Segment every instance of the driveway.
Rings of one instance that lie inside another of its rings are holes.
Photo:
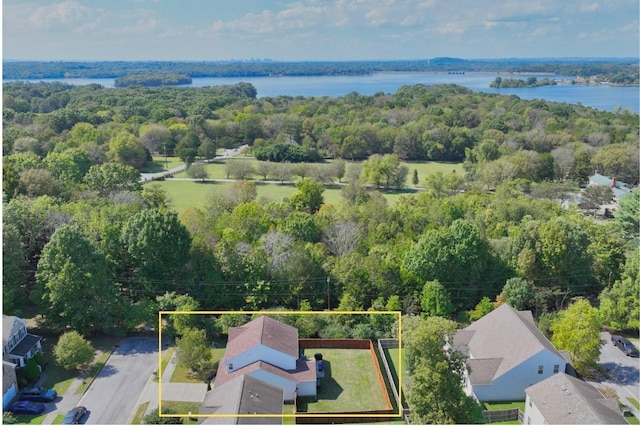
[[[621,350],[612,344],[610,334],[605,332],[601,334],[601,338],[607,343],[602,347],[599,360],[599,364],[607,371],[610,377],[599,382],[592,382],[596,387],[607,386],[615,389],[621,402],[630,407],[636,416],[639,417],[639,411],[631,404],[627,398],[633,398],[637,401],[640,401],[640,359],[626,356]]]
[[[151,376],[158,368],[158,337],[131,337],[123,339],[114,351],[100,373],[78,403],[87,407],[90,412],[85,424],[128,424],[133,410],[137,409],[136,403],[143,392]]]

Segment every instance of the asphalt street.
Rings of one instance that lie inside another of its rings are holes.
[[[158,337],[134,337],[124,339],[114,351],[110,357],[107,363],[78,403],[86,407],[90,412],[85,424],[128,424],[132,411],[136,409],[136,404],[145,388],[151,375],[158,369]]]
[[[637,401],[640,401],[640,358],[626,356],[621,350],[612,344],[610,333],[602,333],[601,337],[606,343],[601,349],[599,363],[608,373],[610,377],[599,382],[590,382],[597,387],[608,386],[615,389],[621,402],[629,407],[634,414],[638,417],[640,413],[627,398],[633,398]]]

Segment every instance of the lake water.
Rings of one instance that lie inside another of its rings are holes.
[[[483,73],[451,74],[439,73],[382,72],[358,76],[321,76],[283,77],[217,77],[194,78],[192,84],[183,87],[201,87],[234,84],[240,82],[249,82],[257,89],[258,97],[275,97],[280,95],[312,97],[337,97],[353,92],[357,92],[363,95],[372,95],[379,92],[394,94],[400,86],[420,84],[430,85],[439,84],[457,84],[481,92],[515,95],[526,100],[538,99],[584,105],[605,111],[614,111],[619,105],[623,110],[628,109],[636,113],[640,112],[640,87],[613,87],[605,85],[577,85],[563,84],[530,88],[511,88],[497,89],[488,87],[498,75],[508,79],[509,74]],[[96,83],[106,87],[114,87],[114,79],[51,79],[38,81],[60,81],[80,85]],[[574,77],[535,75],[539,79],[547,77],[562,80],[570,80]],[[526,79],[530,75],[518,75],[513,78]]]

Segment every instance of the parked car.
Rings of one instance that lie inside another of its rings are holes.
[[[33,415],[35,414],[39,414],[45,411],[45,406],[43,403],[30,401],[19,401],[9,406],[8,410],[15,414],[29,414]]]
[[[31,388],[26,388],[20,393],[19,399],[24,401],[45,402],[50,402],[54,401],[57,397],[57,392],[52,389],[46,389],[42,387],[29,387]]]
[[[78,406],[69,411],[65,416],[61,424],[79,424],[81,419],[87,412],[86,407],[82,406]]]
[[[614,345],[618,347],[625,355],[635,357],[639,357],[639,352],[629,340],[621,336],[617,335],[611,335],[611,339]]]

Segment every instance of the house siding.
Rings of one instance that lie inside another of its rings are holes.
[[[298,395],[301,396],[316,396],[317,392],[317,385],[315,381],[310,381],[308,382],[300,382],[298,385]]]
[[[269,384],[283,389],[284,399],[286,401],[291,401],[295,399],[296,393],[297,385],[295,381],[288,380],[283,377],[270,373],[264,370],[257,370],[248,374],[250,376],[263,381]]]
[[[258,361],[263,361],[285,370],[295,370],[296,366],[296,358],[273,349],[263,345],[258,345],[244,352],[226,360],[224,360],[229,372],[237,370]],[[232,369],[228,368],[233,365]]]
[[[526,396],[525,388],[537,383],[553,375],[554,365],[559,365],[559,371],[564,373],[566,364],[565,360],[544,349],[496,379],[489,385],[473,385],[473,392],[477,399],[483,402],[517,400],[524,400]],[[538,375],[538,369],[541,364],[543,367],[543,373]]]
[[[527,395],[525,403],[525,408],[523,424],[527,424],[542,425],[548,424],[544,417],[540,411],[535,404],[531,400],[529,396]]]

